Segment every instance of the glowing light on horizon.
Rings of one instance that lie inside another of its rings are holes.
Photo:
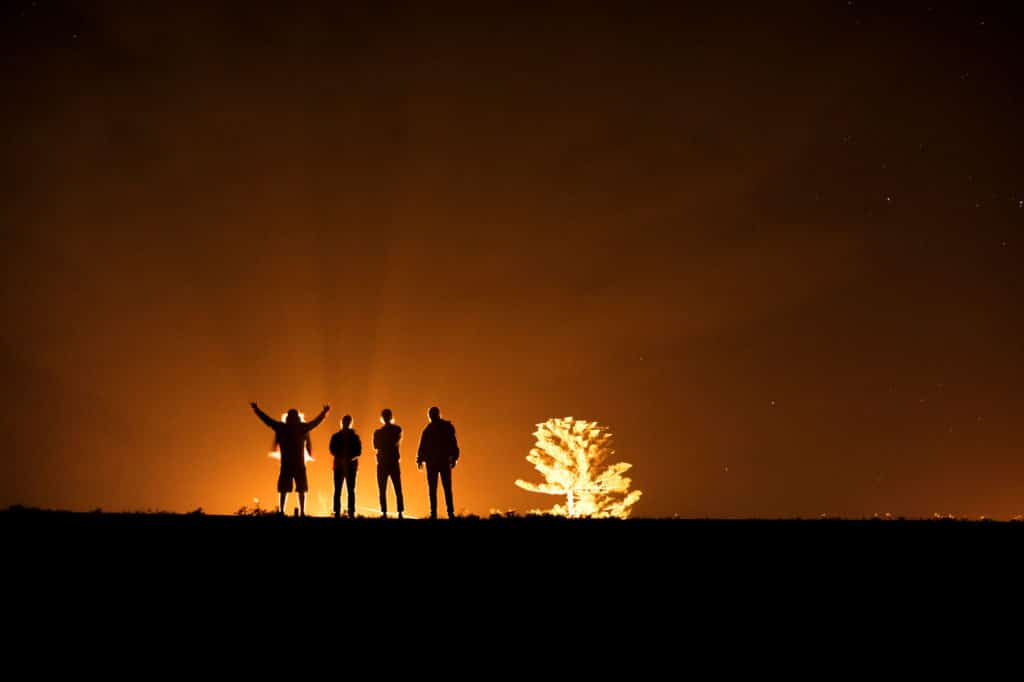
[[[630,490],[631,480],[621,475],[633,466],[625,462],[608,465],[602,463],[615,452],[611,448],[612,434],[607,428],[597,423],[565,417],[560,419],[551,419],[537,426],[535,446],[526,458],[543,475],[545,482],[537,484],[518,479],[514,483],[519,487],[532,492],[567,497],[565,506],[557,504],[549,510],[533,510],[534,513],[545,513],[573,518],[584,517],[608,517],[627,518],[643,492],[639,490]]]

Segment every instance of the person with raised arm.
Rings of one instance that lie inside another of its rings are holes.
[[[279,513],[284,514],[288,495],[292,491],[293,485],[298,494],[300,515],[305,517],[305,500],[308,489],[308,481],[305,464],[304,451],[310,432],[320,424],[330,410],[330,404],[325,404],[320,414],[309,422],[303,422],[297,409],[293,408],[288,411],[283,422],[275,420],[260,409],[257,403],[253,402],[251,406],[254,412],[275,434],[275,442],[280,448],[281,464],[277,487],[279,494]]]

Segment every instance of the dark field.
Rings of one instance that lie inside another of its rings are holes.
[[[531,517],[426,521],[159,514],[80,513],[15,509],[0,513],[7,601],[22,616],[46,619],[46,613],[115,615],[145,621],[202,616],[202,628],[238,630],[277,616],[321,621],[334,618],[358,628],[430,628],[438,617],[467,630],[458,636],[484,636],[494,628],[516,631],[526,624],[561,624],[629,630],[638,618],[639,632],[671,634],[676,627],[734,627],[754,615],[778,626],[796,614],[850,625],[913,615],[997,606],[1020,586],[1024,522],[795,520],[573,520]]]
[[[755,561],[765,566],[829,560],[851,565],[882,557],[887,562],[960,561],[968,551],[981,559],[995,559],[1015,552],[1024,542],[1024,523],[1019,521],[790,519],[786,520],[644,519],[616,520],[571,520],[547,517],[469,517],[452,520],[295,518],[272,515],[223,516],[206,514],[69,512],[14,508],[0,513],[0,528],[10,547],[29,557],[58,554],[101,562],[108,558],[152,552],[173,556],[260,562],[276,553],[288,558],[298,553],[310,560],[357,556],[359,564],[405,558],[428,569],[450,563],[468,567],[485,561],[505,565],[536,565],[559,561],[599,565],[612,572],[645,566],[656,574],[675,568],[712,567]]]

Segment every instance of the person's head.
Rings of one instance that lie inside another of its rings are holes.
[[[350,428],[352,421],[352,416],[347,414],[343,416],[341,422],[342,429],[346,429]]]
[[[386,408],[382,410],[381,416],[381,420],[383,424],[387,424],[391,423],[393,417],[391,409]]]
[[[300,415],[298,410],[294,408],[287,411],[285,422],[289,424],[295,424],[301,422]]]
[[[432,422],[437,421],[440,417],[440,411],[437,406],[433,406],[429,408],[428,413],[429,420]]]

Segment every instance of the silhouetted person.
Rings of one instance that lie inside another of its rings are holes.
[[[404,509],[404,503],[401,482],[399,459],[399,444],[401,437],[401,428],[392,422],[392,413],[390,409],[383,409],[381,416],[383,426],[374,432],[373,442],[377,455],[377,479],[379,492],[381,515],[386,518],[387,508],[387,481],[391,479],[395,489],[398,516],[401,520]]]
[[[417,458],[417,468],[421,470],[425,462],[427,469],[427,477],[431,519],[437,519],[437,482],[439,475],[444,492],[448,518],[452,518],[454,514],[452,483],[452,471],[459,457],[459,450],[453,425],[440,417],[439,407],[431,407],[428,412],[429,422],[422,432]]]
[[[341,421],[341,429],[332,436],[329,447],[330,451],[334,457],[334,466],[333,470],[334,480],[333,512],[336,519],[340,514],[340,507],[341,493],[343,484],[347,485],[348,491],[348,518],[355,518],[355,491],[358,462],[357,458],[361,455],[361,439],[351,427],[352,419],[351,415],[345,415]]]
[[[308,443],[311,449],[309,432],[320,424],[331,408],[326,404],[319,415],[310,422],[302,422],[298,410],[293,408],[288,411],[284,423],[275,420],[264,413],[254,401],[251,405],[256,415],[275,432],[275,443],[280,447],[281,465],[277,488],[279,493],[279,511],[284,514],[286,506],[287,496],[294,485],[299,497],[300,514],[304,517],[305,499],[308,483],[305,464],[304,449]]]

